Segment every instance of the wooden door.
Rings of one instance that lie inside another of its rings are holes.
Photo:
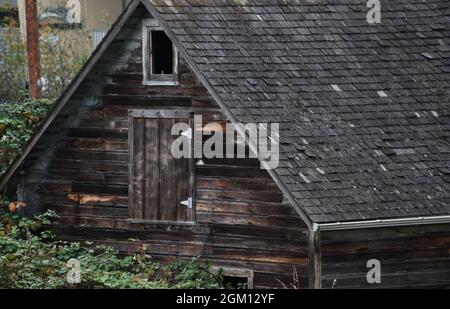
[[[130,192],[129,196],[130,218],[137,221],[178,222],[194,222],[193,195],[193,177],[192,158],[175,159],[171,152],[172,143],[180,136],[171,136],[172,126],[180,122],[192,125],[189,112],[168,110],[159,111],[133,110],[130,113],[130,129],[129,134],[130,156]]]

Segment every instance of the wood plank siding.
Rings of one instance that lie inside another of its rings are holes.
[[[400,227],[321,232],[321,270],[322,278],[321,282],[322,288],[450,288],[450,225],[446,224],[439,225]],[[381,284],[368,284],[366,278],[369,269],[366,264],[370,259],[378,259],[381,264]]]
[[[397,165],[405,158],[392,156],[396,174],[393,168],[379,173],[380,162],[385,163],[389,155],[368,162],[364,152],[359,163],[360,142],[347,143],[354,135],[344,135],[345,139],[337,138],[327,119],[320,116],[334,106],[320,105],[310,113],[313,121],[299,121],[306,109],[298,105],[298,99],[289,87],[282,87],[278,74],[269,74],[269,88],[280,99],[267,101],[272,93],[255,91],[260,85],[235,86],[247,75],[247,69],[222,71],[206,65],[215,61],[225,64],[232,58],[221,57],[220,42],[196,44],[194,35],[182,38],[193,41],[191,49],[183,47],[175,36],[170,36],[191,65],[181,56],[176,59],[175,80],[158,86],[158,80],[144,81],[142,24],[151,16],[141,2],[137,1],[127,8],[127,13],[109,33],[86,67],[67,91],[48,118],[21,158],[26,156],[9,187],[18,182],[18,200],[26,202],[25,214],[30,216],[54,209],[61,216],[52,227],[59,239],[113,245],[122,254],[134,253],[147,243],[148,253],[157,261],[198,258],[211,261],[214,266],[233,268],[235,272],[254,278],[254,288],[291,287],[298,275],[299,287],[350,288],[450,287],[450,224],[405,226],[329,231],[325,226],[343,229],[343,225],[333,223],[356,221],[349,226],[360,226],[361,220],[405,218],[436,215],[445,213],[445,205],[417,198],[422,184],[442,202],[445,186],[428,185],[440,177],[428,173],[414,175],[417,165]],[[281,141],[281,163],[285,165],[270,176],[257,159],[209,159],[205,157],[177,162],[168,155],[173,139],[169,130],[178,118],[189,122],[193,132],[226,130],[229,118],[236,120],[237,109],[229,106],[240,103],[243,109],[253,110],[248,119],[283,121],[291,127],[284,134],[295,134]],[[367,284],[367,262],[373,259],[381,261],[381,285]],[[394,198],[390,188],[394,176],[402,180],[415,176],[420,182],[407,181],[406,191]],[[215,122],[209,129],[192,125],[194,115],[201,115],[204,124]],[[327,82],[327,91],[314,90],[313,103],[322,103],[321,95],[332,91]],[[287,67],[276,61],[269,68],[281,72]],[[210,85],[219,71],[221,84]],[[439,169],[446,164],[429,157]],[[223,104],[225,94],[229,94],[232,103]],[[307,71],[307,79],[298,79],[299,85],[311,80]],[[361,124],[372,119],[369,115],[358,120]],[[344,109],[335,117],[352,113]],[[211,49],[201,49],[207,44],[217,46]],[[271,113],[276,109],[286,109],[283,113]],[[18,159],[9,175],[20,165]],[[385,135],[378,129],[372,136]],[[305,147],[312,139],[316,145]],[[380,187],[381,178],[389,180]],[[230,81],[235,74],[244,76]],[[305,170],[315,170],[306,177]],[[421,117],[425,124],[430,118]],[[216,102],[220,103],[228,119]],[[255,53],[254,59],[263,59]],[[310,134],[306,140],[301,134]],[[419,142],[428,140],[420,136]]]
[[[254,270],[254,288],[289,286],[293,281],[294,268],[299,273],[301,287],[308,286],[308,230],[293,208],[283,203],[283,195],[266,171],[260,169],[259,162],[254,159],[204,159],[195,161],[195,195],[196,225],[173,225],[130,221],[129,196],[129,110],[186,109],[203,116],[204,123],[214,121],[223,124],[227,122],[220,109],[194,75],[184,60],[179,61],[179,86],[155,86],[143,85],[141,22],[148,14],[144,7],[139,7],[86,79],[34,148],[21,168],[25,180],[22,198],[28,203],[27,214],[32,215],[52,208],[61,216],[54,228],[59,239],[75,241],[93,241],[97,243],[113,245],[123,253],[132,253],[139,245],[129,239],[139,239],[148,244],[148,253],[157,260],[188,259],[198,256],[220,266],[228,266]],[[136,132],[152,134],[163,125],[138,119]],[[137,207],[133,213],[134,218],[152,219],[158,216]],[[135,139],[136,146],[148,153],[152,145],[144,143],[145,139]],[[148,201],[133,201],[140,205],[151,204],[152,195],[148,194]],[[160,186],[170,190],[170,180]],[[135,168],[145,173],[145,165]],[[154,160],[150,158],[148,162],[168,164]],[[160,170],[169,171],[169,165]],[[179,198],[165,194],[166,198]]]

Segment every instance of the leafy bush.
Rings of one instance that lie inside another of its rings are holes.
[[[196,258],[189,262],[178,262],[167,264],[152,262],[150,257],[145,254],[145,245],[140,254],[123,258],[117,257],[117,252],[110,247],[100,246],[93,249],[85,249],[78,243],[55,242],[51,233],[43,228],[55,217],[55,213],[49,212],[32,220],[20,217],[4,208],[0,212],[0,288],[43,289],[74,288],[164,288],[216,288],[221,287],[222,277],[222,271],[213,272],[207,262],[199,262]],[[81,285],[72,285],[67,282],[67,274],[69,270],[67,263],[71,259],[77,259],[81,265]],[[12,210],[16,210],[17,203],[12,203],[8,206]]]
[[[53,100],[43,99],[39,100],[26,100],[22,103],[0,104],[0,178],[11,162],[21,150],[29,139],[35,129],[48,112],[53,107]]]

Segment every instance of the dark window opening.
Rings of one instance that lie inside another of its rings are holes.
[[[246,277],[228,276],[224,275],[226,276],[223,276],[223,286],[227,289],[248,289],[249,287],[249,279]]]
[[[165,74],[174,74],[173,69],[174,64],[173,49],[173,45],[171,41],[164,31],[151,31],[152,60],[152,74],[156,74],[160,75]]]

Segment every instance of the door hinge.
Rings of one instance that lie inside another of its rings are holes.
[[[189,209],[192,209],[193,207],[193,200],[192,198],[188,198],[188,200],[183,201],[179,204],[181,204],[185,206]]]

